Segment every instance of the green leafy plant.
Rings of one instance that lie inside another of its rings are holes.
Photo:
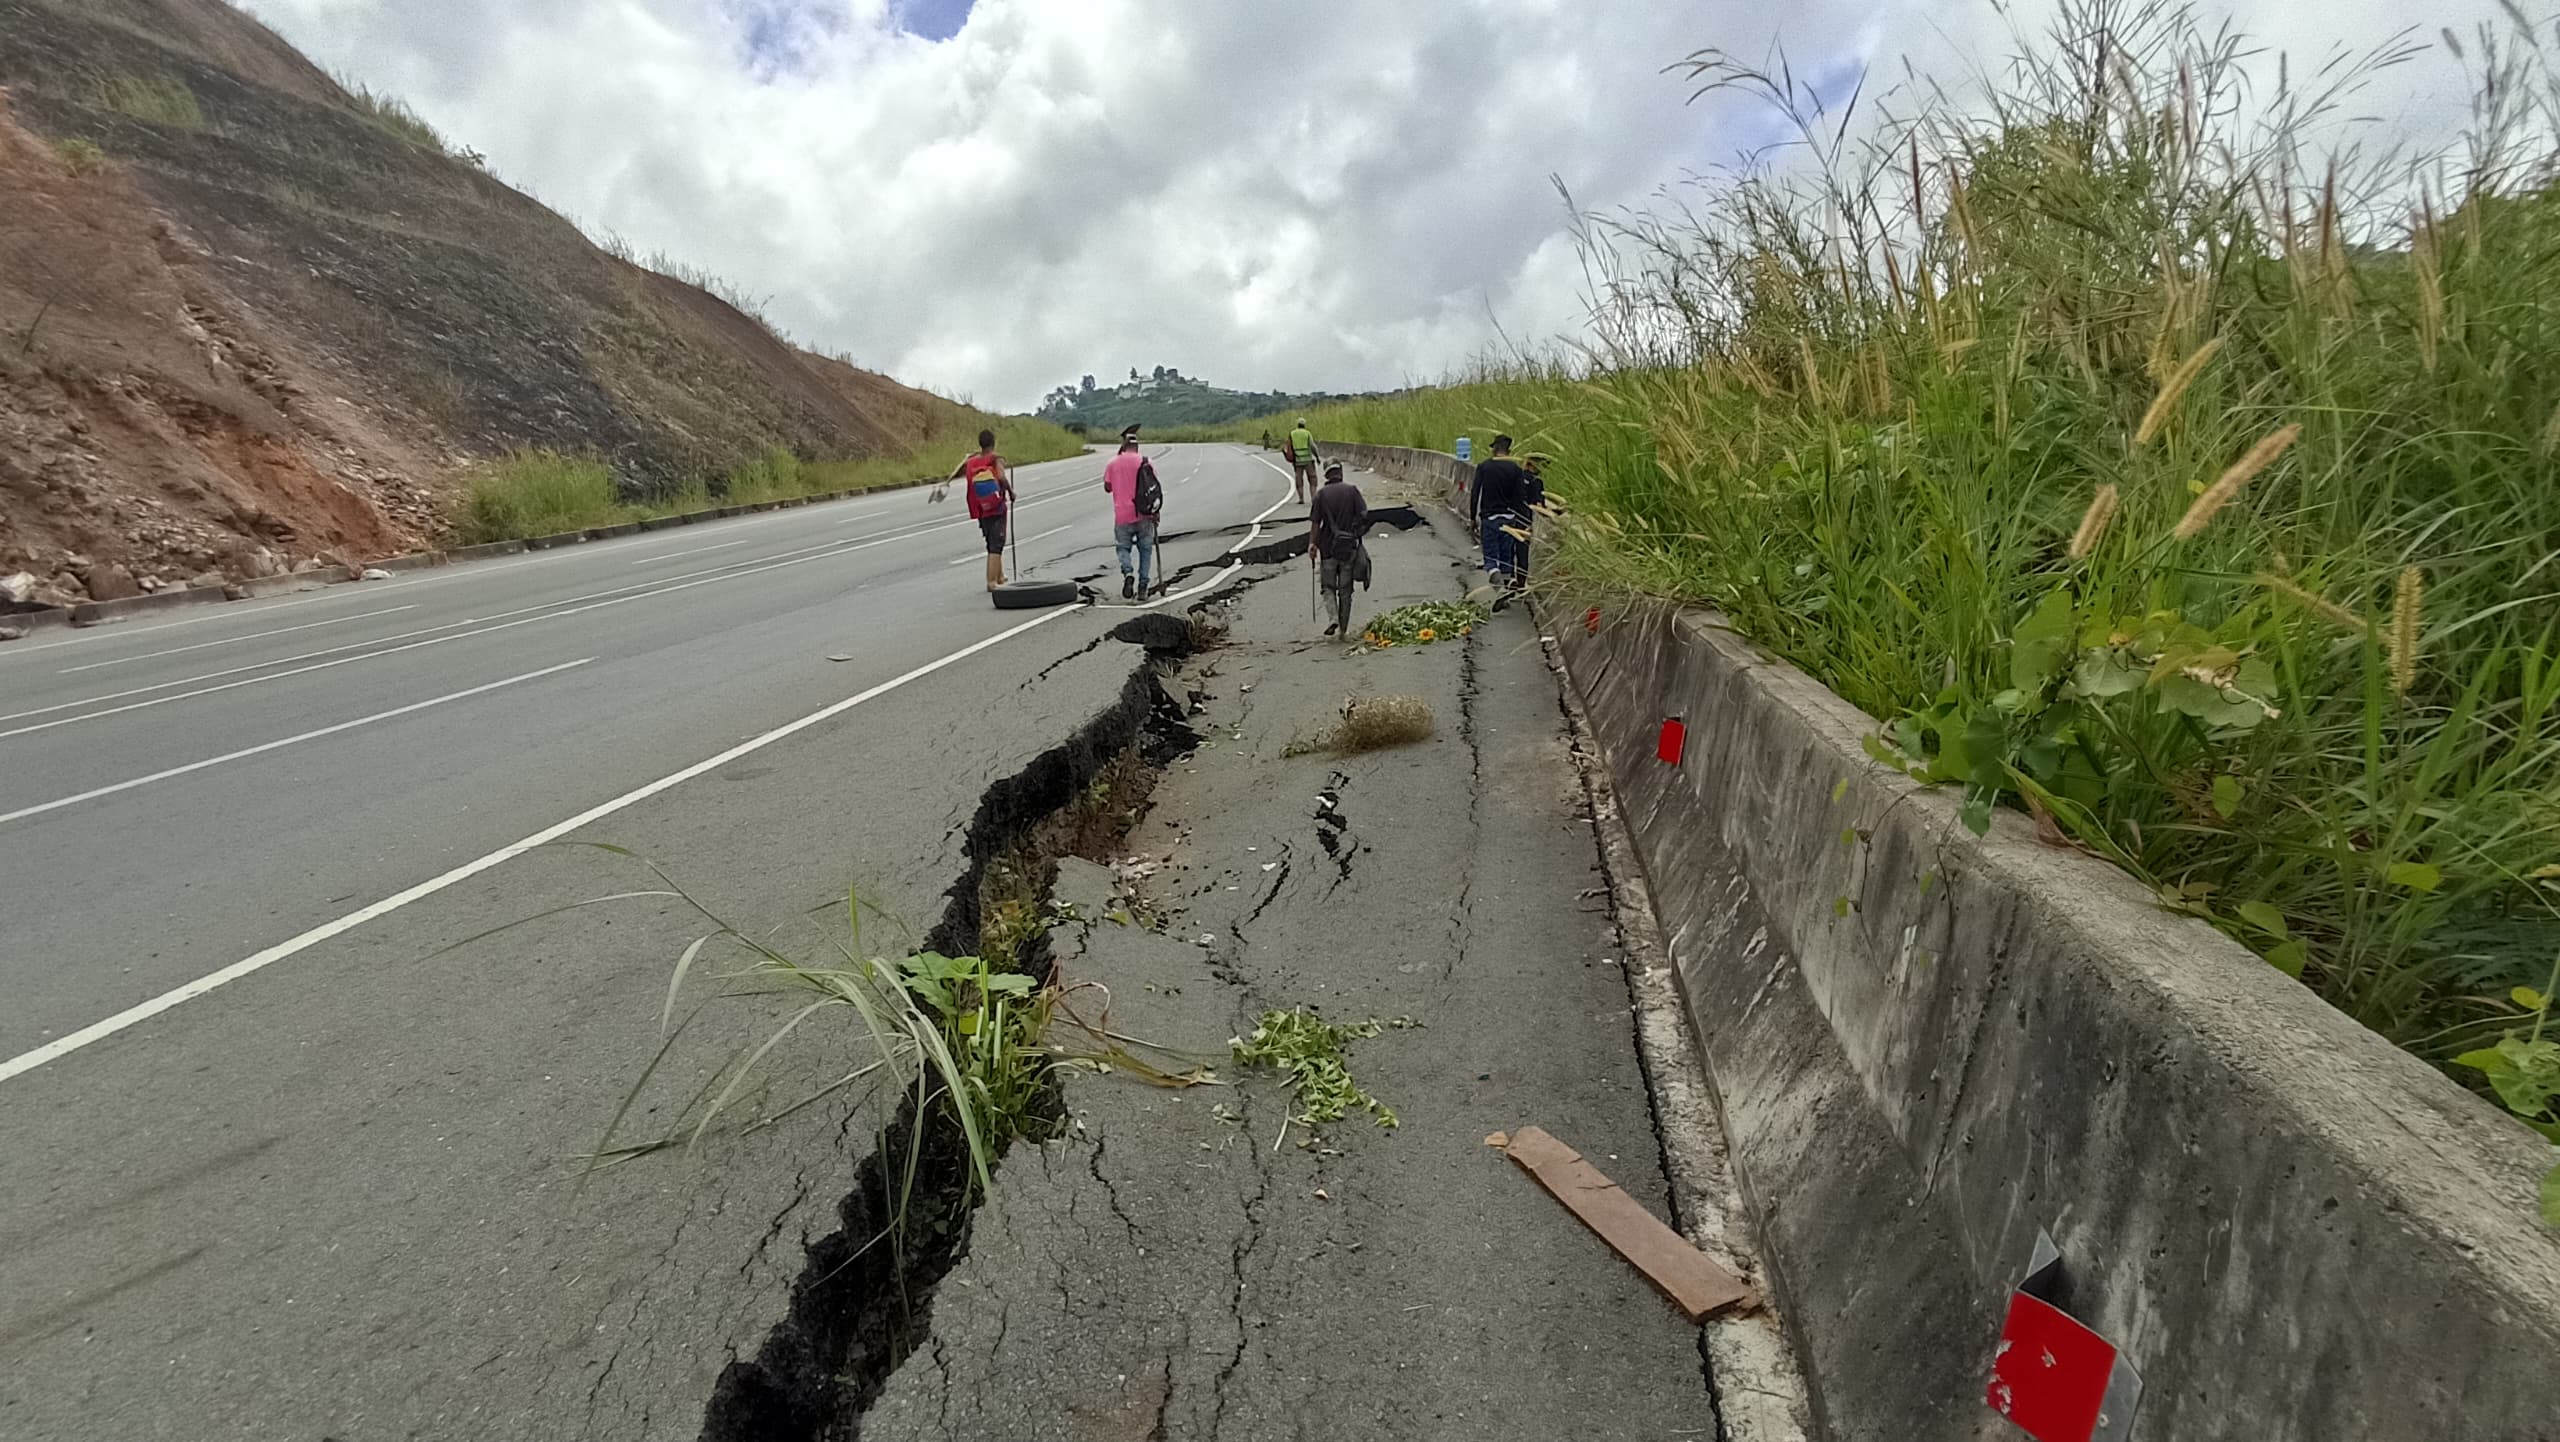
[[[1230,1050],[1239,1065],[1277,1069],[1286,1075],[1298,1109],[1292,1119],[1307,1126],[1338,1121],[1354,1108],[1368,1112],[1380,1127],[1393,1128],[1399,1124],[1394,1112],[1355,1082],[1346,1066],[1345,1049],[1350,1042],[1377,1036],[1384,1027],[1376,1020],[1352,1024],[1330,1024],[1306,1009],[1265,1010],[1251,1036],[1231,1039]]]
[[[2556,1145],[2560,1145],[2560,1042],[2545,1038],[2556,991],[2560,991],[2560,963],[2556,963],[2546,988],[2516,987],[2510,999],[2531,1018],[2529,1026],[2502,1036],[2495,1044],[2454,1057],[2456,1065],[2479,1071],[2501,1104]],[[2556,1163],[2541,1181],[2538,1201],[2545,1223],[2560,1228],[2560,1161]]]
[[[1407,605],[1377,616],[1364,630],[1362,640],[1373,647],[1422,644],[1462,637],[1490,619],[1488,610],[1471,602],[1427,602]]]

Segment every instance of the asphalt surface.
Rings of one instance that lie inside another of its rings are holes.
[[[645,1088],[674,958],[705,923],[665,897],[554,911],[661,883],[630,857],[556,842],[611,842],[657,862],[709,907],[789,946],[820,946],[842,932],[849,886],[923,928],[935,919],[978,798],[1116,693],[1131,663],[1118,645],[1086,649],[1127,613],[1117,601],[1055,613],[996,612],[984,599],[974,524],[905,491],[0,645],[0,1438],[692,1437],[719,1368],[774,1324],[809,1236],[859,1163],[863,1129],[835,1107],[590,1175],[581,1160],[635,1094],[625,1135],[671,1124],[687,1094],[783,1016],[773,999],[707,1004]],[[1170,564],[1207,583],[1260,516],[1288,522],[1286,477],[1245,449],[1189,446],[1166,453]],[[1017,528],[1028,575],[1098,577],[1114,570],[1098,455],[1023,469]],[[737,1104],[772,1108],[841,1072],[842,1040],[794,1038]]]
[[[1065,863],[1057,891],[1072,920],[1053,933],[1069,1002],[1118,1033],[1209,1060],[1224,1085],[1181,1092],[1070,1072],[1066,1136],[1008,1154],[965,1259],[934,1295],[931,1338],[908,1356],[863,1420],[866,1442],[961,1438],[1325,1439],[1329,1442],[1719,1437],[1696,1327],[1485,1137],[1535,1123],[1575,1147],[1657,1216],[1668,1216],[1668,1185],[1595,838],[1533,614],[1510,609],[1468,637],[1378,653],[1318,639],[1302,567],[1257,582],[1233,604],[1229,640],[1185,668],[1202,745],[1164,777],[1118,871]],[[1399,1117],[1387,1130],[1359,1112],[1309,1131],[1277,1077],[1232,1067],[1223,1053],[1266,1009],[1304,1007],[1340,1023],[1376,1018],[1390,1027],[1347,1048],[1350,1073]],[[1408,601],[1454,599],[1483,577],[1458,561],[1457,524],[1376,536],[1374,589],[1356,600],[1355,621]],[[1419,696],[1437,722],[1430,739],[1362,755],[1302,754],[1350,696]],[[1109,919],[1162,914],[1161,931]]]

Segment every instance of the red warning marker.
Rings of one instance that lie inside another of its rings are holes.
[[[2013,1294],[1984,1397],[1990,1408],[2040,1442],[2124,1442],[2142,1393],[2142,1378],[2112,1343],[2041,1296],[2059,1284],[2061,1255],[2048,1236],[2040,1232],[2028,1277]]]
[[[1680,764],[1685,751],[1685,722],[1678,717],[1663,721],[1658,742],[1657,755],[1662,762],[1675,766]]]

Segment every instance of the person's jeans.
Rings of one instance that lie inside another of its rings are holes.
[[[1142,594],[1151,588],[1155,570],[1158,524],[1158,519],[1143,517],[1134,522],[1114,524],[1114,541],[1119,567],[1125,577],[1133,573],[1132,550],[1136,551],[1134,572]]]
[[[1527,531],[1529,523],[1526,518],[1512,515],[1489,515],[1482,518],[1482,543],[1485,568],[1495,582],[1519,582],[1526,580],[1527,543],[1510,532]]]

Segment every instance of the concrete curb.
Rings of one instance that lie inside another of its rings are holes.
[[[2365,1030],[2203,923],[2173,916],[2117,867],[2038,844],[2025,818],[2003,813],[1982,839],[1957,824],[1958,799],[1870,761],[1860,743],[1876,723],[1802,673],[1754,649],[1706,613],[1606,607],[1597,633],[1578,623],[1553,627],[1641,858],[1761,1249],[1827,1436],[1947,1442],[1994,1435],[1982,1395],[2004,1310],[2041,1229],[2062,1249],[2065,1307],[2119,1345],[2146,1381],[2135,1436],[2237,1442],[2378,1442],[2458,1431],[2467,1439],[2548,1442],[2550,1357],[2560,1354],[2560,1239],[2535,1220],[2533,1193],[2550,1148],[2432,1068]],[[1450,476],[1453,457],[1358,447],[1371,469],[1427,482]],[[1687,754],[1674,766],[1655,756],[1663,721],[1687,724]]]
[[[125,618],[227,599],[224,588],[207,586],[199,588],[165,588],[154,593],[112,601],[83,603],[70,609],[69,623],[79,628],[111,623]]]

